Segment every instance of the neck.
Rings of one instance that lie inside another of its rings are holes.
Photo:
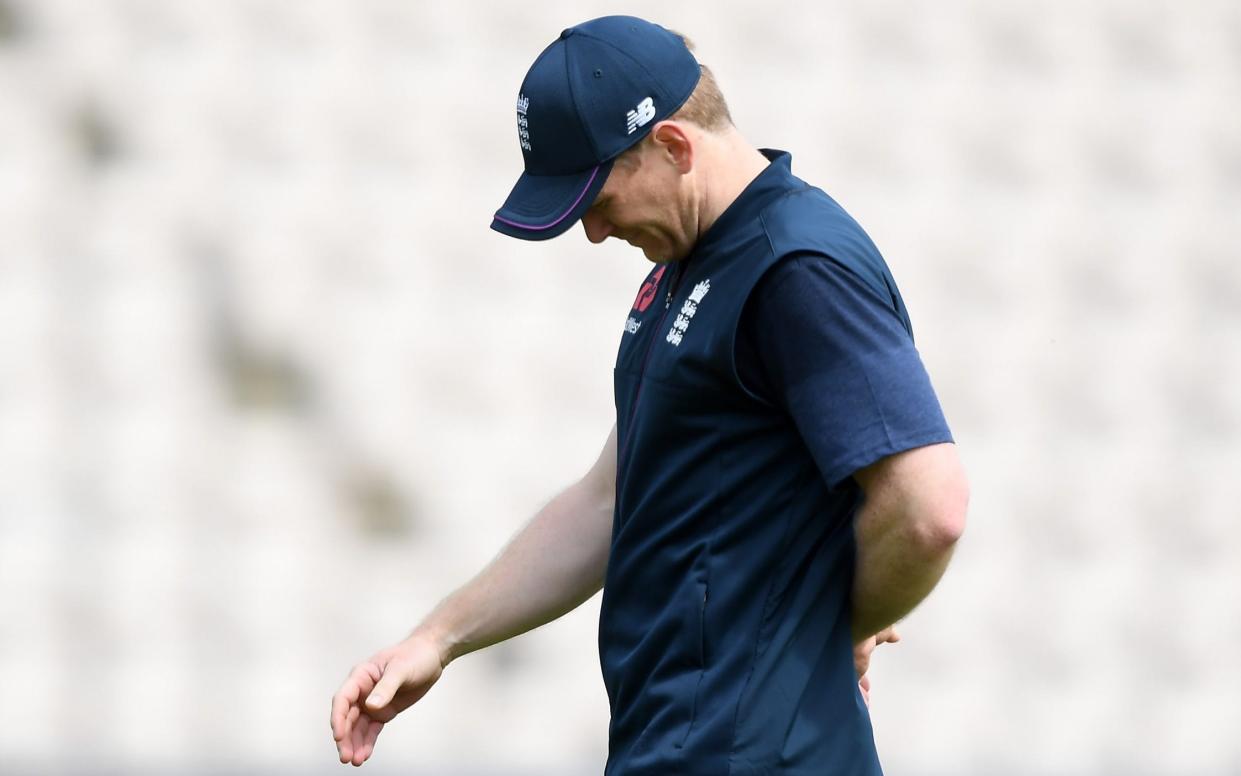
[[[696,164],[702,164],[703,173],[699,199],[697,236],[701,237],[746,188],[769,164],[768,158],[747,142],[735,128],[731,127],[721,133],[704,134],[700,159]]]

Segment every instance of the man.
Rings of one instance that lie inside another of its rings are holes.
[[[454,658],[537,627],[569,611],[603,587],[598,649],[612,713],[607,775],[788,774],[879,774],[867,707],[865,669],[876,642],[896,640],[889,628],[928,594],[942,574],[963,527],[968,489],[945,422],[913,343],[905,306],[879,253],[858,225],[829,197],[792,176],[788,154],[752,148],[734,128],[714,80],[677,34],[633,17],[604,17],[567,30],[534,61],[519,94],[516,117],[526,170],[492,223],[493,229],[523,239],[551,239],[580,220],[589,240],[624,239],[655,263],[626,320],[615,372],[616,424],[591,470],[551,501],[478,576],[443,601],[408,638],[357,666],[333,699],[331,723],[341,760],[359,765],[370,756],[381,726],[424,695]]]

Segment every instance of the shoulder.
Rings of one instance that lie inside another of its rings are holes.
[[[785,288],[788,292],[797,293],[799,284],[806,283],[821,287],[825,286],[832,287],[843,285],[850,285],[862,281],[857,273],[846,264],[829,255],[814,250],[800,250],[786,253],[765,272],[757,284],[757,288],[764,289]]]
[[[821,241],[850,236],[865,237],[865,233],[857,222],[840,204],[821,189],[806,184],[790,191],[764,207],[759,216],[764,231],[776,253],[783,253]]]
[[[749,306],[785,314],[811,313],[815,318],[830,317],[833,310],[840,311],[856,306],[892,313],[903,320],[903,311],[880,278],[863,274],[855,264],[817,251],[803,250],[789,253],[769,268],[756,282]]]
[[[797,293],[795,277],[810,282],[810,290],[844,286],[853,289],[860,283],[867,289],[862,296],[895,313],[907,330],[912,331],[905,305],[889,268],[878,248],[860,224],[833,199],[820,189],[808,186],[794,190],[769,205],[759,216],[773,259],[758,282],[765,286],[784,286]]]

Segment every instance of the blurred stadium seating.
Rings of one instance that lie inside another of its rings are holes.
[[[483,564],[539,505],[592,461],[611,424],[611,365],[626,310],[648,265],[627,246],[590,246],[577,234],[546,244],[518,244],[486,228],[520,168],[510,106],[529,61],[566,25],[618,9],[612,4],[394,1],[0,0],[0,773],[336,773],[327,701],[351,664],[404,634],[437,599]],[[975,485],[970,525],[951,574],[874,666],[875,733],[890,774],[1241,774],[1241,124],[1241,6],[1233,0],[1157,0],[716,3],[637,0],[625,9],[687,32],[719,77],[741,130],[757,144],[792,149],[797,173],[828,190],[867,227],[892,265]],[[384,732],[369,772],[451,775],[601,773],[608,712],[595,657],[595,601],[548,628],[458,662],[426,701]]]

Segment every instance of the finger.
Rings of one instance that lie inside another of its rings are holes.
[[[350,742],[350,733],[353,716],[357,710],[357,706],[353,706],[345,711],[343,716],[339,720],[334,730],[334,739],[338,750],[338,754],[342,763],[348,762],[352,754]]]
[[[361,751],[362,758],[364,761],[370,758],[373,753],[375,744],[378,736],[383,727],[384,723],[377,720],[372,720],[366,730]]]
[[[348,712],[344,724],[342,737],[338,744],[338,750],[340,757],[342,763],[348,763],[353,759],[355,752],[355,748],[353,742],[353,732],[356,727],[360,713],[360,708],[355,705]]]
[[[345,732],[344,727],[345,719],[350,707],[356,703],[359,696],[359,690],[355,682],[350,677],[342,686],[333,698],[332,702],[331,719],[332,732],[335,740],[340,741]]]
[[[352,751],[353,749],[351,761],[354,766],[360,766],[366,759],[362,751],[366,733],[369,726],[369,719],[362,715],[354,725],[351,733]]]
[[[353,753],[351,738],[347,736],[342,740],[337,742],[338,757],[340,762],[344,764],[351,762]]]
[[[874,638],[870,638],[854,647],[854,654],[855,670],[859,679],[867,672],[875,644]]]
[[[358,704],[361,697],[370,690],[379,673],[379,668],[370,662],[358,664],[354,667],[333,700],[333,734],[338,740],[346,735],[346,731],[340,728],[350,707]]]
[[[333,712],[332,731],[334,740],[338,742],[347,737],[348,727],[348,717],[351,708],[356,708],[356,704],[352,703],[347,700],[342,699],[333,702]]]
[[[372,663],[366,663],[358,666],[354,675],[354,680],[358,689],[358,693],[355,699],[360,705],[361,700],[372,690],[376,683],[381,677],[383,673],[378,666]]]

